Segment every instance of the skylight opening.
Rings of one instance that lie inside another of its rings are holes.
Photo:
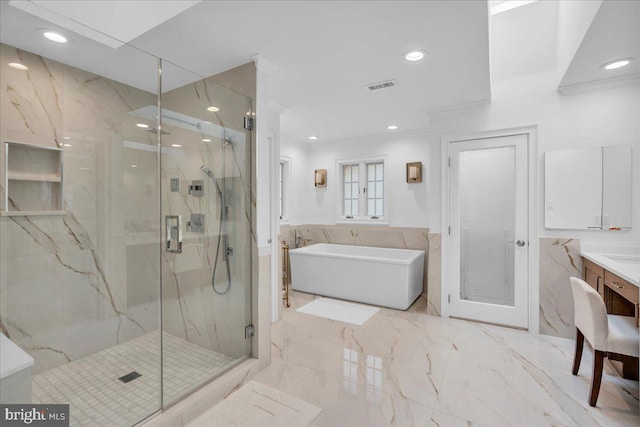
[[[539,0],[489,0],[490,14],[493,15],[503,12],[532,3]]]

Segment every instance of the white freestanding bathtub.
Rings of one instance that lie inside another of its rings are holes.
[[[299,291],[397,309],[406,310],[422,292],[424,261],[425,252],[421,250],[413,250],[327,244],[315,244],[290,251],[292,289]]]

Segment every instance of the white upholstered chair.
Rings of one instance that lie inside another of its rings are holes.
[[[590,406],[595,406],[597,401],[602,377],[604,358],[607,357],[623,355],[638,358],[639,354],[639,332],[635,325],[635,318],[627,316],[608,315],[604,302],[598,292],[583,280],[571,276],[570,281],[574,301],[575,315],[574,319],[577,331],[576,345],[573,368],[573,375],[577,375],[579,368],[585,338],[594,349],[594,361],[589,400]]]

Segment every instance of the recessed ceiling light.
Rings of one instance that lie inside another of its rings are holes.
[[[316,136],[309,136],[308,139],[311,140],[316,140],[319,138]]]
[[[398,126],[396,125],[391,125],[387,126],[387,129],[390,130],[394,130],[398,129]]]
[[[602,65],[601,68],[603,68],[607,70],[612,70],[620,68],[626,66],[634,59],[629,57],[630,58],[623,58],[608,62]]]
[[[67,136],[64,136],[63,139],[66,140],[71,140],[71,137]]]
[[[412,51],[405,52],[403,55],[405,59],[406,60],[412,62],[418,61],[423,59],[426,53],[426,51],[422,50],[410,50]]]
[[[72,147],[72,145],[67,143],[63,144],[64,147]]]
[[[149,128],[149,125],[142,123],[138,123],[135,125],[139,128],[145,129]]]
[[[171,144],[171,147],[174,147],[179,148],[183,146],[180,144]]]
[[[207,111],[212,112],[216,112],[220,111],[220,108],[215,106],[209,106],[208,108],[207,106]]]
[[[69,39],[65,36],[59,33],[51,31],[45,31],[44,33],[43,31],[43,36],[49,40],[58,43],[67,43]]]
[[[135,168],[139,167],[135,164],[130,165],[131,168]]]
[[[207,138],[203,138],[202,141],[203,142],[211,142],[211,139]]]
[[[89,171],[89,168],[85,167],[81,167],[80,169],[79,167],[79,170],[84,171]]]
[[[7,64],[11,67],[18,70],[25,71],[29,69],[28,67],[20,63],[16,63],[12,62],[12,63]]]

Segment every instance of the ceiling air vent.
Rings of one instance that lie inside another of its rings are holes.
[[[379,82],[366,85],[365,87],[370,91],[374,91],[397,86],[399,84],[394,80],[387,80],[385,81]]]

